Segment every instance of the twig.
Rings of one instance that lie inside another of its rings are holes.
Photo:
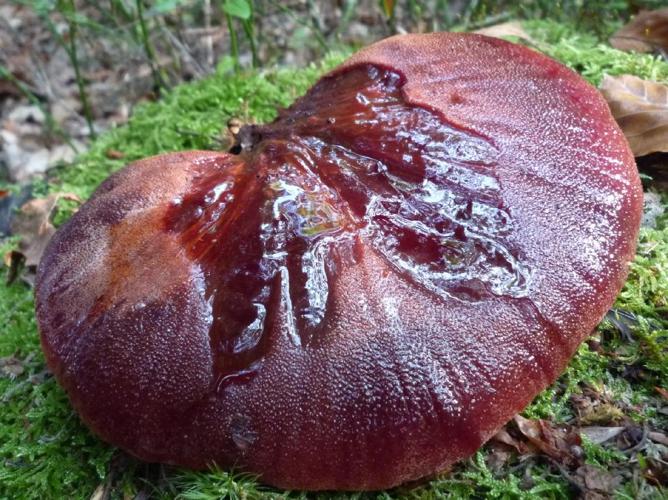
[[[91,139],[95,139],[96,135],[94,128],[91,108],[86,91],[82,75],[80,70],[76,43],[77,25],[74,16],[66,16],[69,28],[69,50],[67,50],[69,56],[74,70],[78,89],[83,106],[84,116],[88,126]],[[69,0],[68,7],[73,15],[76,11],[76,7],[73,0]]]
[[[205,37],[204,41],[206,53],[206,59],[209,69],[213,69],[214,62],[213,47],[213,39],[210,34]],[[211,28],[211,0],[204,0],[203,8],[204,12],[204,19],[205,29],[208,30]]]
[[[256,47],[253,30],[252,18],[248,20],[242,20],[242,25],[247,38],[248,38],[250,45],[252,57],[252,65],[254,68],[259,66],[259,60]]]
[[[132,22],[133,18],[132,14],[126,8],[122,0],[109,0],[109,11],[112,18],[116,18],[117,14],[123,18],[126,23]]]
[[[508,12],[505,12],[500,14],[492,16],[486,17],[486,18],[476,22],[470,22],[468,26],[469,30],[485,28],[503,22],[507,21],[512,18],[512,13]]]
[[[234,62],[235,71],[239,72],[240,68],[238,43],[236,31],[234,27],[232,18],[229,14],[225,14],[227,24],[230,35],[230,47],[232,55]]]
[[[158,91],[161,89],[167,89],[167,86],[157,66],[155,52],[149,38],[149,34],[144,17],[143,6],[142,0],[137,0],[135,1],[143,46],[153,75],[154,81]]]
[[[181,57],[185,60],[189,60],[193,67],[196,77],[201,78],[210,72],[203,68],[199,61],[192,55],[187,46],[182,43],[177,36],[174,35],[165,25],[161,24],[160,27],[163,34],[168,40],[170,44],[174,47],[181,53]]]

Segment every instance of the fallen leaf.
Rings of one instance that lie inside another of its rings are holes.
[[[526,437],[530,439],[540,439],[540,426],[537,420],[526,419],[520,415],[516,415],[513,419],[521,433]]]
[[[655,386],[655,390],[665,399],[668,400],[668,390],[665,389],[657,386]]]
[[[612,398],[604,391],[600,391],[592,387],[587,386],[583,388],[582,394],[571,394],[570,401],[576,413],[576,424],[584,426],[608,426],[612,422],[622,421],[624,416],[624,411],[618,406],[621,402]]]
[[[495,434],[491,439],[492,443],[493,442],[501,443],[505,445],[513,448],[520,454],[524,454],[528,451],[526,445],[518,440],[511,436],[505,428],[503,428]]]
[[[534,447],[544,454],[552,458],[558,463],[573,466],[581,462],[579,454],[574,451],[579,448],[581,440],[574,428],[570,427],[559,428],[547,421],[538,419],[534,420],[524,418],[520,415],[515,415],[514,421],[520,431]]]
[[[492,471],[496,473],[500,473],[503,469],[506,464],[509,460],[511,456],[511,452],[501,448],[500,446],[492,446],[490,452],[486,458],[487,465]]]
[[[668,437],[666,434],[659,432],[654,431],[650,431],[648,434],[649,439],[657,443],[661,444],[665,446],[668,446]]]
[[[44,382],[47,378],[52,377],[52,373],[47,369],[45,369],[33,375],[32,375],[28,378],[29,382],[34,385],[38,385]]]
[[[0,371],[3,375],[13,379],[23,374],[24,370],[24,366],[22,361],[12,356],[0,358]]]
[[[612,113],[627,139],[635,156],[641,156],[656,152],[668,152],[668,86],[629,75],[611,76],[605,75],[600,87],[602,93],[608,102]]]
[[[11,222],[15,215],[18,208],[31,198],[32,192],[32,185],[25,185],[17,194],[10,191],[4,191],[0,192],[0,237],[8,235],[10,232]]]
[[[582,478],[586,490],[593,490],[604,493],[612,493],[621,482],[621,478],[613,476],[611,473],[597,467],[590,465],[584,465],[576,470],[576,475],[580,478]]]
[[[529,34],[524,29],[520,23],[516,21],[510,21],[473,31],[475,33],[497,38],[514,37],[522,39],[533,43],[533,41]]]
[[[580,433],[586,435],[589,440],[597,444],[603,443],[615,437],[624,431],[625,427],[613,427],[591,426],[580,428]]]
[[[37,266],[50,239],[56,230],[51,221],[53,213],[60,199],[65,199],[77,202],[81,201],[77,196],[71,193],[55,193],[43,198],[33,199],[22,206],[12,222],[12,233],[20,237],[19,250],[25,258],[25,263],[27,267]]]
[[[668,51],[668,8],[664,8],[659,10],[649,11],[642,11],[629,23],[617,31],[609,40],[612,46],[617,49],[626,51],[649,52],[656,50]]]
[[[112,159],[121,159],[125,157],[124,153],[118,150],[112,149],[108,149],[105,154],[107,158]]]

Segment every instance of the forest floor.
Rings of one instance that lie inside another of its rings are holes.
[[[665,498],[668,494],[668,233],[668,191],[661,169],[668,169],[668,161],[660,156],[641,162],[645,190],[655,202],[641,232],[638,250],[627,282],[612,310],[576,355],[563,375],[474,456],[431,480],[383,492],[353,494],[285,492],[267,488],[253,478],[225,471],[192,472],[138,461],[97,439],[82,425],[44,363],[35,322],[30,265],[20,269],[4,266],[1,272],[0,297],[0,498],[179,498],[188,499],[243,498],[573,498]],[[40,221],[60,225],[107,175],[131,161],[162,152],[189,149],[224,149],[230,145],[226,124],[233,117],[245,122],[267,122],[275,116],[275,109],[289,105],[322,74],[343,60],[347,51],[340,48],[315,65],[235,72],[227,60],[209,76],[176,87],[154,102],[148,101],[134,108],[126,124],[102,133],[83,154],[50,170],[44,179],[31,182],[28,188],[16,181],[0,185],[0,234],[7,233],[14,209],[28,199],[50,199]],[[617,51],[590,35],[579,34],[566,25],[537,21],[524,24],[531,40],[525,42],[570,66],[596,86],[605,74],[631,74],[657,81],[668,82],[668,63],[660,58]],[[0,240],[0,252],[10,264],[12,252],[18,251],[19,236],[5,235]]]

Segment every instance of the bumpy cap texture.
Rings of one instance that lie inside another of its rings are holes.
[[[395,36],[362,50],[324,78],[271,124],[244,128],[241,154],[198,151],[166,154],[138,161],[111,176],[54,236],[39,267],[36,290],[37,318],[47,362],[85,423],[102,438],[142,459],[201,469],[212,463],[258,474],[264,482],[284,488],[357,490],[385,488],[432,474],[471,454],[563,371],[574,352],[614,302],[634,253],[643,197],[634,159],[599,92],[563,65],[524,47],[474,34],[439,34]]]

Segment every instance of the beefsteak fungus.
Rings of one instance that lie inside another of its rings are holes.
[[[199,151],[166,154],[138,161],[110,177],[55,235],[39,267],[36,291],[37,315],[47,362],[86,424],[100,437],[145,460],[201,469],[212,463],[258,473],[264,482],[284,488],[362,490],[384,488],[432,474],[469,455],[561,373],[576,350],[612,304],[623,283],[634,252],[643,196],[632,153],[599,93],[569,69],[525,47],[478,35],[440,33],[392,37],[362,50],[324,78],[269,125],[243,127],[234,153]]]

